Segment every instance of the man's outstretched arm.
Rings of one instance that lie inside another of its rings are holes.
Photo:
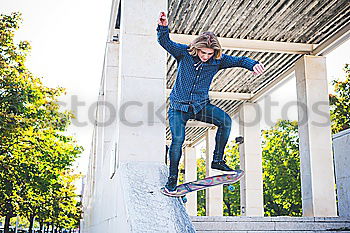
[[[235,67],[240,67],[245,68],[253,72],[254,75],[258,75],[263,73],[265,69],[263,65],[257,61],[256,61],[245,56],[237,57],[239,56],[231,56],[224,54],[223,53],[221,60],[219,69],[223,69]]]
[[[186,51],[187,53],[187,45],[176,43],[171,40],[169,36],[169,32],[168,23],[165,12],[161,12],[159,17],[158,20],[158,24],[157,31],[158,41],[161,46],[174,57],[178,60],[180,60],[184,55]]]

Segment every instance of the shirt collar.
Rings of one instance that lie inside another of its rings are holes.
[[[215,56],[211,57],[207,62],[201,63],[204,64],[209,65],[218,64],[218,60],[213,57]],[[196,63],[197,63],[201,61],[199,57],[198,56],[198,55],[194,57],[195,64]]]

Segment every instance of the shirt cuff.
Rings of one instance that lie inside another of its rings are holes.
[[[253,71],[253,68],[256,64],[260,63],[259,62],[249,58],[248,58],[243,61],[243,65],[249,69],[251,71]]]
[[[168,26],[163,26],[158,24],[157,31],[165,31],[169,30]]]

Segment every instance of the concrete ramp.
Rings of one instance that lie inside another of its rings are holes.
[[[130,162],[126,163],[122,163],[118,169],[119,183],[121,186],[124,201],[126,222],[128,223],[130,232],[134,233],[149,232],[158,232],[191,233],[196,231],[190,219],[182,202],[179,198],[168,197],[161,194],[159,190],[166,182],[168,173],[168,168],[163,163],[149,162]]]

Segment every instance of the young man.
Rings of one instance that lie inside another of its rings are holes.
[[[168,116],[172,138],[172,142],[169,150],[170,166],[170,171],[168,180],[165,186],[165,191],[169,193],[176,192],[178,173],[178,167],[182,152],[182,146],[185,139],[185,128],[186,122],[190,119],[211,123],[218,127],[215,139],[216,143],[211,168],[226,172],[235,171],[227,165],[223,159],[224,149],[227,143],[229,136],[232,122],[230,117],[226,112],[210,103],[208,94],[210,85],[214,76],[219,70],[234,67],[242,67],[254,72],[254,74],[262,74],[264,70],[264,66],[258,62],[246,57],[236,57],[222,54],[222,49],[216,36],[211,32],[204,32],[189,45],[179,44],[170,40],[167,18],[165,13],[161,11],[158,21],[157,34],[159,44],[176,59],[178,64],[177,77],[173,88],[170,95],[170,107],[168,111]]]

